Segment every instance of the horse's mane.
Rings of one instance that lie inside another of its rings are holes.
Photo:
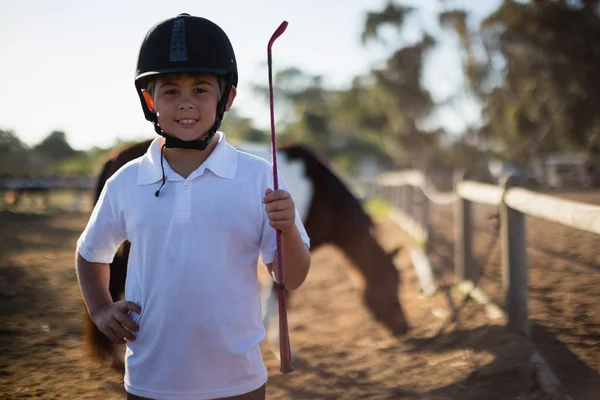
[[[335,204],[338,210],[342,211],[341,215],[353,216],[353,223],[358,223],[360,227],[368,229],[374,226],[372,219],[365,211],[361,203],[342,180],[311,150],[306,145],[288,145],[280,148],[281,151],[285,152],[290,159],[295,159],[303,161],[306,167],[306,174],[315,185],[315,197],[326,194],[332,197],[331,201]]]

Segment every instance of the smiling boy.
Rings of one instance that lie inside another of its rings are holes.
[[[280,177],[280,190],[272,191],[272,166],[262,159],[240,151],[228,144],[224,134],[218,130],[224,115],[235,99],[238,79],[236,61],[232,46],[222,29],[208,19],[181,14],[152,27],[141,45],[135,82],[146,119],[152,122],[158,135],[145,155],[125,165],[108,180],[77,245],[77,275],[90,316],[100,331],[114,342],[127,344],[124,381],[128,399],[200,400],[205,399],[264,399],[267,373],[258,347],[265,334],[261,316],[257,263],[260,256],[273,277],[276,242],[275,228],[281,231],[286,287],[296,289],[304,282],[310,267],[309,240],[284,181]],[[113,302],[108,290],[109,266],[119,245],[126,240],[131,242],[124,301]]]

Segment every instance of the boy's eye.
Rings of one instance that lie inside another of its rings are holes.
[[[203,93],[207,91],[203,88],[197,88],[193,91],[197,93]]]
[[[168,95],[173,95],[177,94],[178,91],[175,89],[170,89],[172,90],[168,90],[164,93]]]

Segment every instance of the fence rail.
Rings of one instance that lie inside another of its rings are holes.
[[[0,179],[0,189],[8,190],[21,189],[89,189],[93,188],[95,183],[92,178],[82,177],[4,177]]]
[[[0,177],[0,207],[4,208],[13,209],[20,206],[25,203],[36,208],[43,207],[70,207],[70,209],[80,211],[85,205],[86,194],[91,193],[95,185],[95,181],[91,178],[71,177]],[[69,197],[54,196],[54,193],[64,193],[65,191],[71,194],[69,206]]]
[[[456,191],[460,198],[471,201],[493,206],[499,206],[502,200],[503,192],[502,187],[470,181],[463,181],[456,184]]]
[[[461,176],[455,177],[454,190],[450,193],[438,193],[428,184],[425,176],[418,171],[400,171],[382,174],[374,183],[374,193],[387,199],[393,206],[393,215],[400,215],[396,220],[409,234],[419,241],[426,239],[427,245],[431,245],[432,236],[430,232],[432,228],[428,203],[442,198],[454,200],[454,275],[457,282],[472,281],[474,276],[472,202],[499,207],[502,263],[502,282],[506,300],[507,326],[509,330],[529,338],[530,332],[527,299],[528,269],[527,265],[525,219],[526,215],[544,219],[589,232],[600,234],[600,206],[563,199],[539,193],[519,187],[517,177],[506,177],[501,185],[492,185],[466,180]],[[415,212],[415,204],[420,204],[421,209],[428,212]],[[417,191],[420,195],[417,201]]]
[[[519,188],[512,188],[507,193],[505,197],[505,201],[508,206],[522,213],[562,224],[571,227],[600,235],[600,206],[583,203],[570,200],[562,199],[534,192]]]

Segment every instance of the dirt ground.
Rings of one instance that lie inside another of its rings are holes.
[[[536,218],[526,217],[527,252],[529,273],[529,310],[533,343],[563,384],[568,394],[575,399],[600,399],[600,305],[597,301],[600,297],[600,236]],[[497,208],[483,205],[474,205],[474,257],[481,276],[480,285],[498,305],[504,306],[501,271],[500,240],[498,236]],[[451,269],[453,239],[452,234],[452,206],[433,206],[433,219],[435,228],[434,249],[431,259],[432,264],[443,269]],[[561,190],[546,193],[559,197],[592,204],[600,204],[600,190],[576,191]]]
[[[533,347],[522,338],[506,333],[502,320],[490,321],[481,306],[471,301],[461,309],[459,323],[449,323],[449,304],[443,291],[429,297],[419,293],[417,279],[409,260],[410,239],[394,224],[386,220],[378,226],[379,241],[388,249],[404,245],[395,262],[402,274],[401,298],[413,330],[403,338],[395,339],[370,317],[364,308],[348,277],[349,263],[337,249],[328,246],[313,253],[313,266],[306,283],[291,298],[288,315],[291,341],[298,353],[294,361],[295,372],[283,375],[279,371],[279,364],[268,345],[263,345],[263,353],[270,375],[267,392],[268,399],[479,399],[548,399],[535,384],[533,365],[528,361]],[[108,367],[87,359],[82,346],[81,316],[83,309],[73,266],[75,242],[87,219],[87,211],[74,212],[56,208],[39,212],[25,207],[17,212],[0,211],[0,399],[123,399],[122,377]],[[554,225],[538,225],[536,220],[528,223],[531,288],[530,295],[535,344],[551,364],[575,400],[600,399],[600,307],[598,303],[600,258],[594,247],[598,239]],[[497,284],[499,256],[497,245],[488,258],[484,250],[494,224],[486,218],[493,210],[478,210],[477,258],[482,263],[487,260],[482,285],[501,304],[502,296]],[[435,208],[435,228],[448,234],[436,236],[432,262],[443,280],[451,263],[451,213],[448,207]],[[461,302],[457,294],[453,294],[455,303]]]

